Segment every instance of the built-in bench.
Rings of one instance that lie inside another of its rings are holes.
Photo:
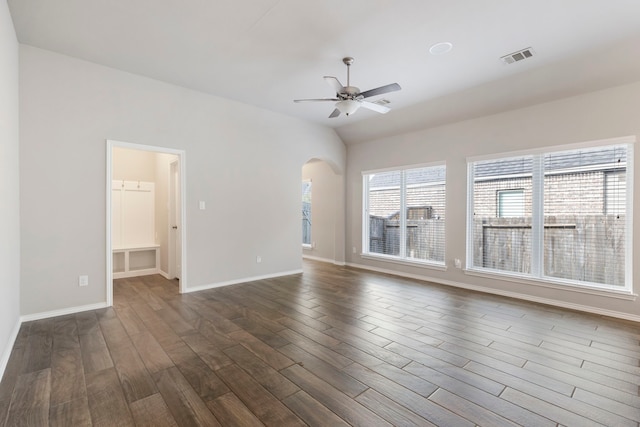
[[[145,275],[156,274],[160,272],[160,245],[151,245],[149,246],[139,247],[113,248],[113,279],[141,276]]]

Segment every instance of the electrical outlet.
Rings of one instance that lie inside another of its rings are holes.
[[[88,275],[80,275],[78,280],[78,284],[81,288],[82,287],[88,286],[89,282],[89,278]]]
[[[461,265],[461,260],[457,258],[454,261],[455,267],[459,269],[463,267]]]
[[[261,256],[257,255],[259,256],[256,256],[256,263],[261,263],[262,259],[261,260]]]
[[[355,246],[352,248],[352,253],[355,254],[357,253],[357,250]]]

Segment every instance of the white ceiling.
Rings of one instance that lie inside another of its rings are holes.
[[[500,111],[629,82],[640,80],[640,0],[160,0],[8,0],[19,42],[257,106],[335,128],[347,144]],[[293,98],[320,98],[334,95],[321,76],[334,75],[346,85],[346,70],[341,60],[345,55],[356,58],[351,70],[351,84],[365,90],[397,81],[403,90],[378,97],[389,99],[392,111],[385,115],[362,109],[352,116],[328,119],[333,103],[293,104]],[[500,56],[531,46],[537,55],[528,60],[505,66],[500,60]],[[453,52],[440,56],[429,55],[429,46],[443,40],[454,44]]]

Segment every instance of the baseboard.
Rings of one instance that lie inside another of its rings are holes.
[[[99,303],[81,306],[71,307],[63,309],[44,312],[20,316],[22,317],[20,319],[22,323],[30,321],[38,320],[71,314],[98,309],[107,308],[108,306],[105,301],[101,303]]]
[[[2,355],[0,359],[0,380],[2,380],[3,376],[11,354],[20,329],[22,323],[19,317],[15,324],[5,348]]]
[[[295,270],[266,275],[258,276],[251,277],[228,281],[209,284],[186,289],[182,293],[190,293],[221,287],[244,283],[261,280],[280,277],[298,274],[300,274],[303,272],[301,268],[300,270]]]
[[[303,254],[303,259],[306,259],[320,262],[329,263],[333,264],[337,266],[344,266],[347,264],[343,261],[338,261],[326,258],[312,256]]]
[[[508,291],[485,287],[420,275],[413,274],[352,263],[346,263],[350,267],[367,270],[434,283],[485,293],[497,295],[568,309],[626,320],[640,323],[640,316],[622,312],[615,311],[561,301]]]
[[[170,280],[171,280],[171,279],[168,274],[168,273],[165,272],[161,270],[159,270],[157,274],[159,274],[165,278],[165,279]]]

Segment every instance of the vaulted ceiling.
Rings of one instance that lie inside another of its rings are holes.
[[[19,42],[257,106],[335,128],[348,144],[492,113],[640,80],[640,0],[211,0],[8,0]],[[385,98],[393,110],[385,115],[362,109],[349,117],[327,118],[335,106],[330,102],[294,104],[292,99],[333,97],[334,92],[321,78],[326,75],[334,76],[346,85],[345,55],[356,58],[351,70],[351,84],[365,90],[394,82],[401,84],[402,90],[371,99]],[[534,57],[505,66],[502,56],[531,46]],[[429,48],[440,41],[453,43],[452,51],[443,55],[430,55]]]

